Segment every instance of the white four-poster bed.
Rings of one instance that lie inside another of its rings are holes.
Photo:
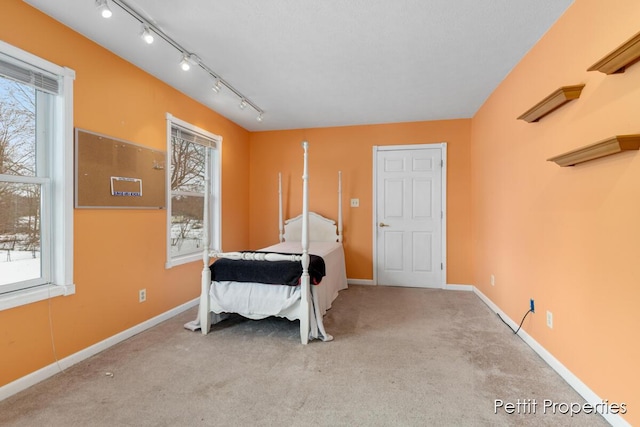
[[[235,313],[254,320],[275,316],[300,321],[300,341],[306,345],[310,339],[333,340],[332,336],[326,333],[323,323],[323,317],[340,291],[347,288],[346,270],[342,242],[342,215],[341,172],[338,173],[338,223],[313,212],[309,212],[308,187],[308,142],[303,141],[303,185],[302,214],[283,223],[282,204],[282,182],[279,174],[279,243],[254,252],[234,252],[220,253],[209,249],[208,211],[209,177],[205,178],[204,236],[203,265],[198,320],[185,324],[185,328],[192,330],[201,329],[202,334],[208,334],[211,325],[225,319],[229,313]],[[287,279],[273,276],[286,269]],[[219,258],[211,265],[210,258]]]

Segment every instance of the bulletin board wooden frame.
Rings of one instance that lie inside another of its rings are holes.
[[[148,209],[164,209],[166,205],[166,152],[130,142],[82,129],[75,128],[75,208]]]

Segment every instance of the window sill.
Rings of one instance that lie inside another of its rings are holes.
[[[203,257],[202,252],[194,254],[185,255],[178,257],[173,258],[165,263],[165,269],[170,269],[176,266],[198,261],[203,262]]]
[[[75,287],[74,283],[69,285],[44,285],[32,288],[21,290],[0,295],[0,311],[9,309],[48,299],[59,296],[67,296],[75,294]]]

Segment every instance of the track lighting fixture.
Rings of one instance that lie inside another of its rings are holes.
[[[152,44],[154,40],[154,38],[153,34],[148,26],[144,25],[143,26],[143,30],[141,34],[141,38],[148,44]]]
[[[141,24],[142,28],[140,36],[146,43],[151,44],[157,36],[178,51],[182,56],[180,63],[182,70],[187,71],[196,66],[201,69],[214,79],[214,83],[212,89],[215,93],[219,93],[223,88],[240,99],[239,109],[244,110],[248,105],[258,113],[256,119],[259,123],[263,121],[263,111],[234,87],[226,81],[217,73],[208,67],[196,54],[190,53],[187,50],[157,27],[146,17],[127,4],[127,0],[110,0],[113,3]],[[109,0],[98,0],[94,0],[96,8],[98,9],[103,17],[108,18],[112,16],[112,12],[109,7]]]
[[[222,84],[219,78],[215,80],[215,82],[213,86],[212,85],[212,89],[215,93],[219,93],[222,87]]]
[[[186,55],[183,55],[182,59],[180,63],[180,68],[181,66],[182,70],[187,71],[191,68],[191,66]]]
[[[108,0],[95,0],[95,4],[98,9],[100,12],[102,17],[105,18],[109,18],[112,16],[112,12],[109,7],[107,1]]]
[[[197,65],[199,61],[196,55],[192,54],[183,53],[182,59],[180,63],[180,68],[181,66],[182,70],[186,71],[190,70],[191,66],[196,65]]]

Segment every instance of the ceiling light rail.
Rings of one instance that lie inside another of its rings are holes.
[[[193,66],[198,66],[210,75],[214,81],[213,91],[218,93],[223,86],[240,99],[241,103],[244,107],[249,106],[255,110],[258,114],[257,121],[262,123],[264,116],[264,111],[255,104],[200,60],[198,56],[188,51],[165,33],[122,0],[111,0],[112,3],[116,5],[135,19],[143,26],[142,38],[149,44],[153,41],[153,32],[182,54],[180,65],[183,70],[188,70]],[[103,17],[110,17],[111,15],[106,16],[105,11],[111,12],[108,5],[108,0],[95,0],[96,7],[101,11]],[[151,42],[149,40],[150,36]]]

